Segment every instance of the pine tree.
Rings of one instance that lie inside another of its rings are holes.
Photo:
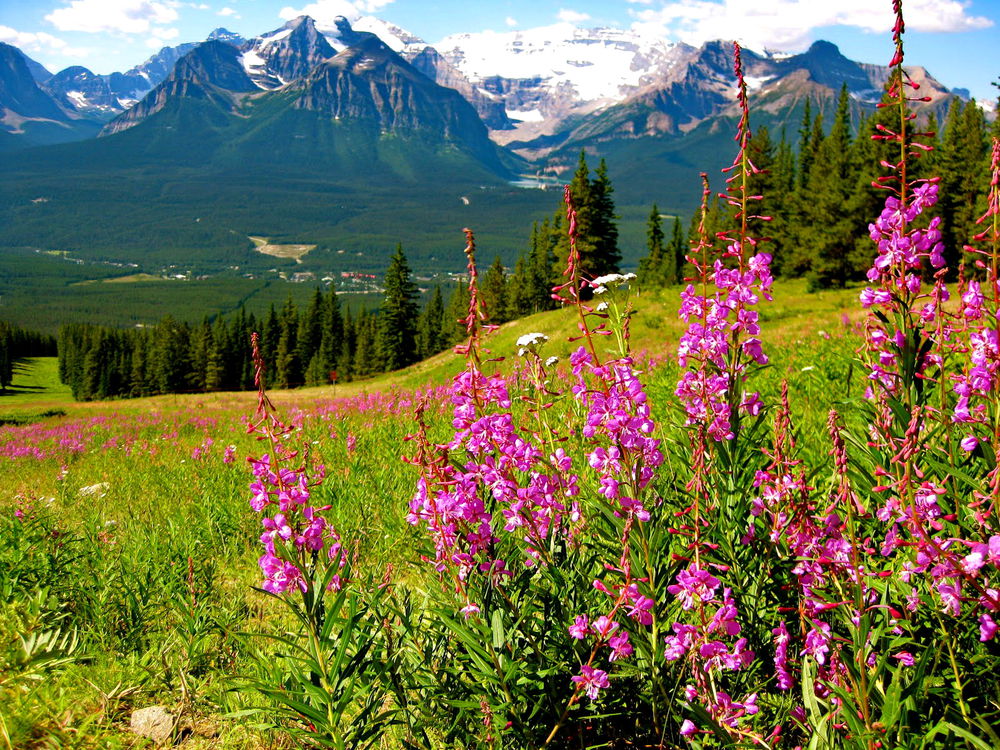
[[[791,230],[789,224],[793,207],[796,176],[794,155],[791,146],[788,142],[783,131],[775,153],[772,169],[772,177],[768,186],[769,192],[764,196],[767,203],[766,213],[772,217],[767,232],[772,241],[766,251],[772,254],[772,271],[778,275],[784,275],[787,254],[792,246]]]
[[[174,320],[171,316],[167,314],[156,327],[151,360],[151,379],[156,393],[179,393],[185,390],[190,369],[189,358],[189,343],[191,339],[191,332],[189,327]]]
[[[355,320],[355,347],[353,366],[354,375],[360,378],[379,373],[387,369],[379,353],[380,321],[373,315],[362,309]]]
[[[483,276],[480,286],[485,311],[490,323],[499,325],[509,320],[507,297],[507,276],[501,258],[497,255],[494,261]]]
[[[762,196],[760,200],[751,202],[751,215],[746,218],[749,236],[760,239],[770,236],[771,224],[758,217],[773,216],[775,212],[774,207],[778,199],[774,188],[776,149],[767,126],[761,126],[753,133],[749,142],[749,156],[757,171],[749,175],[747,187],[749,195]]]
[[[222,318],[217,318],[211,332],[211,339],[206,355],[204,382],[205,391],[218,391],[234,387],[228,377],[227,359],[226,355],[229,341],[229,331]]]
[[[204,317],[200,326],[195,330],[190,349],[190,367],[187,378],[187,390],[198,392],[206,391],[206,376],[209,352],[213,345],[211,324],[207,317]]]
[[[667,261],[672,265],[673,258],[668,258],[665,243],[665,237],[662,225],[662,221],[658,207],[654,202],[647,220],[646,234],[647,238],[647,255],[639,262],[638,276],[639,283],[645,288],[656,288],[668,283],[670,278],[676,276],[673,268],[668,267]]]
[[[465,326],[459,322],[467,316],[470,302],[469,290],[467,284],[460,282],[456,282],[451,294],[445,311],[442,329],[445,333],[446,340],[448,345],[454,344],[464,339],[466,335]]]
[[[0,321],[0,390],[6,392],[8,387],[12,384],[13,376],[13,365],[16,357],[14,349],[14,334],[12,326],[6,322]]]
[[[277,367],[277,355],[278,345],[281,335],[281,321],[273,304],[271,304],[267,319],[262,330],[261,352],[265,368],[265,379],[267,384],[272,386],[276,383]]]
[[[295,305],[290,295],[281,311],[280,320],[280,333],[275,354],[275,367],[274,386],[281,388],[290,388],[303,384],[303,367],[298,355],[297,341],[299,326],[299,316]]]
[[[520,318],[533,312],[532,303],[532,283],[528,260],[525,254],[521,252],[515,265],[514,271],[508,280],[507,291],[508,312],[512,319]]]
[[[341,377],[337,369],[341,354],[345,345],[344,324],[340,303],[332,283],[322,306],[322,319],[320,341],[319,362],[324,372],[322,383],[328,383],[333,379],[333,373],[337,372],[337,380]]]
[[[557,213],[552,221],[546,219],[539,225],[535,225],[528,264],[528,276],[530,284],[531,313],[554,309],[556,304],[551,295],[552,288],[559,283],[565,264],[564,258],[562,267],[558,265],[556,250],[564,234],[564,213]]]
[[[576,246],[580,259],[580,276],[590,278],[619,271],[621,261],[614,203],[612,198],[613,188],[608,177],[606,163],[602,160],[593,180],[591,179],[585,152],[581,151],[577,168],[569,187],[574,210],[576,214]],[[554,236],[557,279],[566,265],[569,250],[569,239],[563,231]],[[562,226],[561,218],[565,213],[565,208],[561,203],[555,213],[551,230]]]
[[[346,306],[342,315],[343,335],[343,344],[337,359],[336,371],[338,376],[338,381],[345,382],[352,380],[355,376],[354,365],[354,357],[356,349],[356,326],[350,308]]]
[[[672,233],[670,243],[667,249],[668,254],[674,259],[675,276],[674,283],[679,283],[683,282],[685,274],[684,270],[687,263],[686,257],[689,249],[689,245],[683,233],[681,222],[679,217],[674,218]]]
[[[964,105],[956,98],[950,106],[941,147],[939,203],[942,219],[942,230],[945,260],[951,269],[957,268],[961,255],[961,249],[975,231],[975,220],[980,215],[978,203],[985,180],[986,160],[988,149],[985,121],[981,110],[973,100]]]
[[[833,124],[830,133],[820,141],[815,163],[810,173],[804,197],[803,222],[799,235],[802,249],[808,249],[810,258],[808,278],[811,286],[816,288],[843,287],[853,275],[850,259],[856,233],[849,211],[849,203],[854,184],[850,154],[851,139],[849,99],[846,83],[841,89]]]
[[[384,299],[379,312],[378,334],[376,346],[378,356],[384,369],[390,371],[406,367],[417,360],[416,331],[418,315],[418,291],[416,285],[412,282],[409,267],[401,245],[397,245],[386,272],[384,286]]]
[[[446,348],[447,344],[444,338],[444,303],[440,286],[435,286],[433,293],[421,313],[418,328],[418,352],[421,359],[432,356]]]
[[[326,382],[326,377],[318,375],[315,366],[312,372],[307,373],[308,366],[318,354],[322,341],[323,313],[325,305],[321,290],[316,288],[308,306],[300,317],[297,335],[297,357],[303,368],[303,380],[308,385],[319,385]],[[321,367],[318,359],[316,364]]]
[[[619,272],[622,258],[618,243],[617,217],[612,196],[614,190],[607,173],[606,161],[602,158],[595,173],[595,177],[590,186],[590,229],[593,247],[593,258],[589,267],[584,266],[591,275],[596,276]]]

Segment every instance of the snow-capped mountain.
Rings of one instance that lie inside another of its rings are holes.
[[[249,41],[225,29],[215,29],[208,39],[237,50],[237,61],[258,91],[284,90],[342,52],[374,38],[430,81],[456,92],[475,109],[494,142],[511,148],[527,159],[539,159],[559,148],[581,142],[683,133],[705,119],[724,113],[735,98],[728,45],[714,41],[697,48],[616,28],[579,29],[567,23],[520,31],[457,34],[431,44],[393,24],[370,15],[351,23],[341,17],[323,24],[303,15]],[[797,55],[744,52],[747,82],[760,104],[774,110],[807,96],[831,98],[844,82],[856,101],[870,105],[880,97],[888,72],[885,67],[851,62],[830,43],[818,42],[806,52]],[[53,75],[39,67],[31,72],[62,111],[103,123],[134,106],[169,78],[180,60],[199,46],[195,42],[165,48],[125,73],[98,75],[78,65]],[[909,70],[938,106],[944,97],[954,96],[920,67]],[[142,120],[157,105],[153,101],[111,129]]]
[[[310,17],[299,17],[276,30],[250,40],[239,47],[215,40],[200,44],[179,60],[170,75],[139,103],[110,122],[101,133],[111,137],[140,126],[142,135],[133,137],[152,145],[143,147],[144,157],[165,157],[195,140],[202,146],[214,137],[226,142],[224,158],[237,159],[242,165],[257,164],[285,153],[284,163],[335,164],[339,172],[370,175],[379,167],[417,173],[416,163],[433,163],[437,154],[495,176],[508,176],[514,159],[501,154],[474,108],[457,91],[436,84],[372,33],[354,30],[344,18],[323,35]]]
[[[565,23],[528,30],[499,33],[487,32],[449,36],[433,46],[478,89],[503,99],[508,117],[518,125],[506,140],[523,138],[527,129],[538,134],[539,124],[548,123],[540,130],[549,132],[568,116],[593,112],[620,101],[656,79],[668,75],[678,62],[675,44],[658,39],[648,39],[620,29],[581,29]]]
[[[312,18],[301,16],[284,24],[281,28],[250,40],[241,46],[241,61],[248,75],[258,87],[269,90],[281,87],[290,82],[304,77],[319,64],[333,57],[337,52],[325,35],[318,31]],[[340,44],[341,50],[347,45]]]
[[[198,46],[200,42],[192,42],[170,47],[164,47],[145,61],[123,73],[97,74],[82,66],[72,66],[44,79],[39,84],[62,105],[82,115],[105,121],[129,109],[169,76],[180,59]],[[215,40],[237,47],[246,43],[242,37],[223,28],[217,28],[208,36],[207,41]]]

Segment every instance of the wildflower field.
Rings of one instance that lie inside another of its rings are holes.
[[[916,93],[902,72],[902,16],[896,2],[895,51],[885,105],[899,113],[898,128],[883,126],[885,209],[870,224],[872,265],[865,288],[806,296],[801,282],[774,283],[748,184],[750,121],[738,45],[733,52],[743,114],[725,190],[733,226],[718,236],[703,232],[687,257],[694,274],[673,299],[643,294],[629,274],[580,279],[572,200],[565,200],[570,250],[564,284],[553,290],[566,307],[491,331],[478,292],[474,236],[465,236],[471,290],[466,343],[375,391],[267,393],[267,363],[256,357],[259,392],[66,407],[67,414],[0,427],[0,748],[136,747],[147,741],[131,730],[141,709],[162,706],[160,742],[192,748],[631,748],[1000,748],[1000,649],[996,636],[1000,594],[998,336],[1000,237],[1000,141],[994,141],[989,203],[960,269],[944,268],[939,220],[926,218],[939,196],[936,180],[906,177],[921,142],[908,110]]]

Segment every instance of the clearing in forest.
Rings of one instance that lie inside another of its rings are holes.
[[[296,262],[301,263],[301,258],[316,247],[316,245],[296,244],[271,244],[267,238],[251,236],[249,238],[254,244],[257,251],[263,254],[281,258],[293,258]]]

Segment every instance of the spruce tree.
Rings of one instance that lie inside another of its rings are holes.
[[[531,313],[554,309],[556,304],[551,295],[551,288],[559,283],[565,266],[565,257],[560,267],[556,251],[564,234],[564,213],[557,212],[553,220],[545,219],[533,233],[531,250],[528,262],[528,276],[530,284]]]
[[[320,365],[324,371],[323,382],[330,382],[335,371],[339,380],[340,374],[337,370],[339,358],[345,345],[344,322],[339,299],[332,282],[323,303],[320,342]]]
[[[689,245],[683,233],[681,222],[679,217],[675,217],[671,237],[670,243],[667,249],[668,254],[673,258],[675,273],[673,283],[680,283],[684,281]]]
[[[272,303],[269,310],[268,316],[264,324],[260,346],[265,369],[265,377],[266,383],[272,385],[276,384],[277,358],[277,349],[281,334],[281,322],[273,303]]]
[[[447,345],[458,343],[466,337],[466,328],[460,321],[468,315],[470,300],[468,285],[461,282],[456,282],[451,294],[445,311],[443,324],[442,328],[446,335]]]
[[[356,326],[350,308],[345,306],[342,317],[343,333],[343,343],[338,356],[336,369],[338,377],[338,381],[345,382],[353,379],[355,375],[354,368],[354,356],[356,349]]]
[[[418,315],[418,289],[411,279],[410,270],[401,245],[397,245],[386,272],[384,284],[384,299],[379,312],[378,333],[376,347],[377,355],[384,369],[390,371],[405,367],[417,361],[416,330]]]
[[[621,254],[618,245],[617,217],[612,196],[613,188],[607,174],[607,166],[603,159],[591,180],[585,152],[581,150],[577,169],[569,186],[571,198],[576,217],[576,247],[579,254],[579,270],[582,277],[591,278],[620,270]],[[554,276],[549,278],[558,284],[567,261],[569,250],[569,240],[564,228],[565,207],[561,202],[548,229],[555,256]]]
[[[771,217],[767,233],[772,240],[766,251],[772,254],[772,272],[778,275],[785,274],[786,255],[792,244],[791,232],[789,224],[793,207],[796,174],[795,169],[795,160],[792,148],[788,142],[783,131],[775,153],[772,169],[772,177],[768,185],[769,192],[765,194],[766,206],[765,213]]]
[[[366,377],[383,371],[387,369],[379,352],[380,334],[381,329],[379,320],[373,315],[362,309],[355,319],[355,346],[353,366],[354,376],[359,377]]]
[[[514,271],[508,280],[507,289],[508,312],[512,319],[520,318],[533,312],[532,287],[532,282],[528,259],[525,254],[521,252],[515,265]]]
[[[322,341],[322,336],[324,300],[321,290],[316,288],[308,306],[303,312],[300,318],[297,336],[297,355],[303,369],[304,381],[309,385],[317,385],[327,382],[325,377],[317,379],[316,366],[323,367],[318,359],[310,378],[305,375],[309,365],[319,352]]]
[[[667,258],[664,233],[659,209],[654,202],[647,220],[646,232],[647,240],[647,255],[640,261],[638,271],[638,281],[645,288],[652,288],[659,287],[667,283],[668,278],[674,275],[673,269],[666,267],[665,261],[672,260]]]
[[[507,276],[501,258],[497,255],[494,261],[483,276],[480,285],[483,304],[490,323],[499,325],[510,319],[507,310]]]
[[[280,332],[275,357],[276,363],[274,385],[280,388],[289,388],[303,384],[303,365],[299,359],[297,342],[299,327],[299,316],[293,300],[290,295],[281,311],[280,320]]]
[[[591,242],[593,246],[593,256],[589,265],[583,266],[590,275],[597,276],[619,272],[622,258],[618,243],[617,217],[612,196],[614,190],[607,173],[607,165],[602,157],[590,187],[590,224]]]
[[[849,97],[846,84],[841,89],[832,127],[829,134],[820,141],[815,162],[809,176],[803,199],[803,223],[799,235],[802,250],[807,249],[810,256],[808,278],[813,288],[843,287],[854,274],[850,259],[856,233],[849,211],[849,203],[854,184],[850,156],[851,139]]]
[[[444,335],[444,302],[440,286],[435,286],[433,293],[421,313],[418,328],[418,352],[421,359],[429,357],[445,349],[447,345]]]

